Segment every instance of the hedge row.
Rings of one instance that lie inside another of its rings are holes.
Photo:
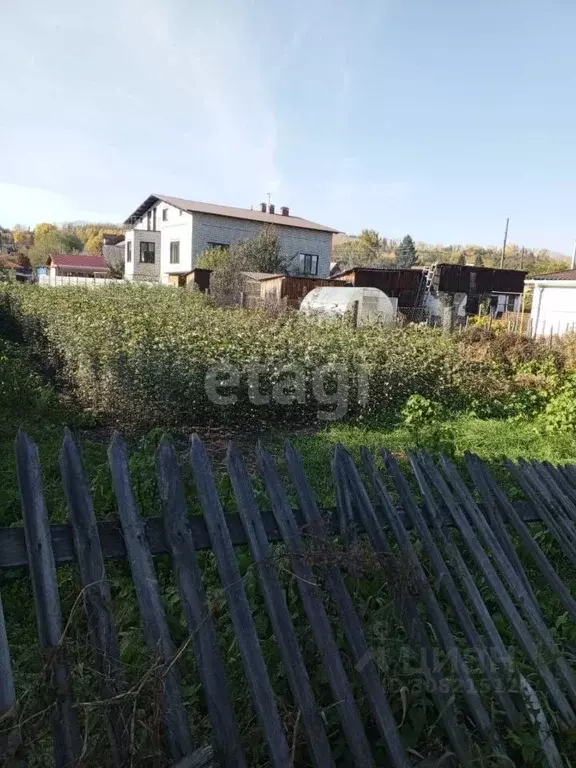
[[[202,295],[172,288],[126,284],[95,289],[73,287],[52,289],[30,286],[1,286],[0,304],[11,321],[16,321],[25,340],[63,387],[74,393],[81,405],[108,421],[136,427],[181,427],[208,422],[310,422],[320,418],[341,417],[378,418],[393,422],[410,395],[419,394],[457,409],[505,395],[513,387],[510,366],[490,360],[475,360],[463,351],[462,339],[450,339],[429,328],[375,328],[356,330],[344,322],[311,321],[291,312],[275,318],[265,312],[215,307]]]

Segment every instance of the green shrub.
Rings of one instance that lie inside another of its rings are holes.
[[[55,401],[53,391],[45,385],[40,375],[32,368],[28,359],[26,350],[16,343],[0,338],[0,397],[4,408],[13,412],[19,413],[25,410],[29,411],[53,405]]]
[[[451,412],[463,412],[473,403],[508,396],[511,376],[508,365],[466,358],[461,342],[430,328],[352,328],[346,324],[314,321],[289,312],[275,318],[265,312],[218,308],[206,296],[166,287],[128,284],[95,289],[70,287],[56,290],[27,286],[1,286],[0,308],[17,320],[22,334],[45,369],[56,378],[58,385],[73,393],[81,405],[108,421],[138,428],[188,426],[209,422],[312,422],[318,419],[347,416],[396,423],[407,400],[414,394],[435,401]],[[215,364],[233,366],[237,377],[232,388],[218,387],[220,393],[234,395],[234,402],[219,403],[207,395],[206,382]],[[318,405],[318,371],[324,372],[327,400],[338,391],[345,402],[343,409],[333,403]],[[255,400],[252,375],[256,366],[263,400]],[[272,396],[285,389],[283,398]]]
[[[541,418],[546,431],[553,434],[576,434],[576,375],[571,375],[564,383],[559,394],[551,399],[545,409]]]
[[[452,455],[454,451],[454,433],[452,427],[445,421],[447,408],[440,403],[420,395],[416,394],[409,397],[402,411],[402,425],[407,429],[411,442],[421,449],[425,449],[432,454]]]
[[[442,405],[423,396],[415,394],[410,396],[402,410],[402,418],[403,424],[409,428],[417,430],[427,426],[432,423],[441,419],[443,414],[443,409]]]

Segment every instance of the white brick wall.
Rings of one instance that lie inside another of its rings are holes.
[[[192,254],[193,266],[197,263],[203,252],[209,247],[209,243],[219,243],[231,245],[239,241],[256,237],[264,225],[256,222],[208,214],[193,213]],[[279,225],[277,229],[282,253],[288,260],[292,260],[290,272],[299,272],[298,254],[302,253],[318,255],[318,277],[329,277],[332,242],[332,234],[323,232]]]
[[[131,233],[133,240],[133,255],[131,275],[125,274],[128,279],[160,282],[161,277],[161,266],[160,262],[161,242],[161,233],[158,231],[150,231],[135,229]],[[156,247],[156,256],[154,264],[140,263],[140,244],[143,242],[154,242]]]
[[[210,247],[210,243],[231,245],[240,241],[256,237],[264,225],[258,222],[200,213],[190,214],[160,201],[151,210],[150,224],[156,230],[148,230],[148,218],[146,213],[126,235],[126,242],[133,242],[133,264],[126,263],[125,275],[129,279],[147,279],[168,282],[168,273],[189,272],[196,266],[203,253]],[[280,225],[277,227],[281,252],[289,263],[289,272],[299,273],[300,269],[299,253],[318,255],[318,277],[329,277],[332,242],[332,234],[318,231]],[[153,240],[157,243],[157,261],[155,265],[139,265],[139,244],[140,240]],[[180,264],[170,264],[170,241],[178,241],[180,245]],[[167,211],[165,221],[161,213]]]
[[[155,219],[156,231],[161,233],[161,241],[159,257],[160,276],[161,282],[167,282],[168,273],[190,272],[192,268],[192,215],[160,201],[151,210],[151,220],[150,227],[154,226],[154,209],[156,210]],[[179,264],[170,264],[170,245],[171,241],[178,241],[180,245],[180,257]],[[147,231],[147,214],[135,225],[136,232]],[[163,217],[163,211],[166,211],[166,221]]]

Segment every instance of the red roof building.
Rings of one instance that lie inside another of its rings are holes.
[[[60,254],[51,254],[48,259],[47,263],[48,267],[57,269],[57,274],[66,275],[76,274],[89,275],[94,275],[94,273],[107,273],[109,270],[103,255],[98,255],[79,253],[62,253]]]

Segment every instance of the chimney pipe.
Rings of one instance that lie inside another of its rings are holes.
[[[571,269],[575,269],[576,267],[576,242],[575,240],[574,246],[571,264]]]
[[[282,206],[281,208],[281,212],[282,216],[289,216],[290,211],[288,206]]]
[[[260,208],[261,212],[265,213],[267,207],[265,202],[261,202],[260,204]]]
[[[268,212],[271,214],[274,214],[275,212],[275,205],[273,204],[269,204],[268,208]]]

